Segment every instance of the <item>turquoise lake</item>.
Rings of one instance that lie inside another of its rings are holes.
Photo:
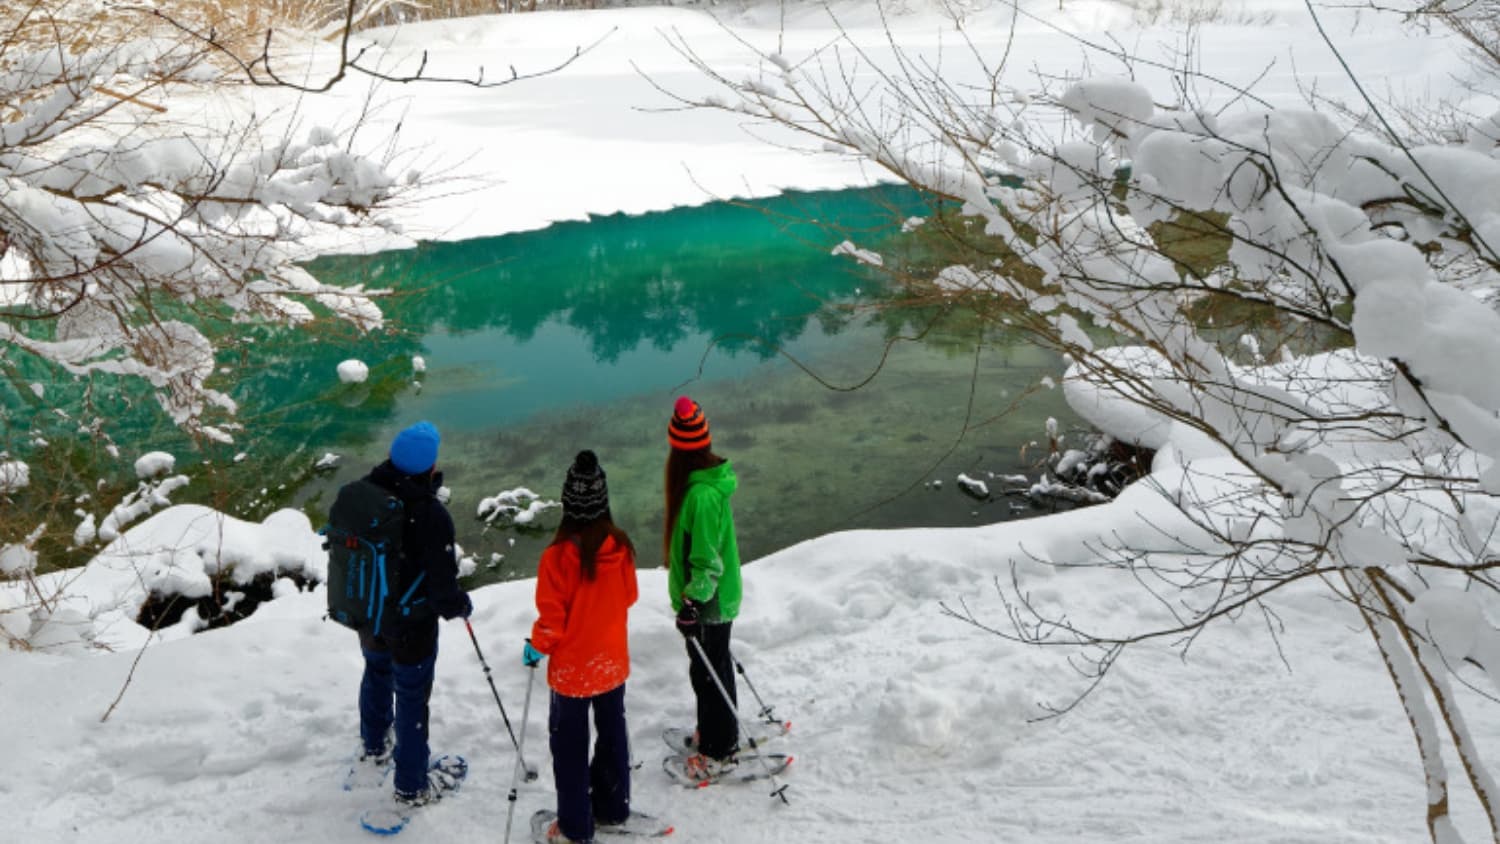
[[[658,563],[667,421],[676,395],[690,394],[704,406],[718,452],[732,460],[742,483],[734,503],[743,556],[748,560],[820,534],[847,528],[966,525],[1037,514],[1016,499],[972,500],[955,487],[956,474],[1034,472],[1047,417],[1073,424],[1059,391],[1036,386],[1063,371],[1058,357],[1010,335],[981,330],[971,317],[896,305],[881,276],[829,251],[847,237],[867,247],[900,250],[890,238],[907,215],[925,213],[913,194],[900,188],[805,194],[557,224],[544,230],[372,255],[323,258],[309,267],[324,279],[390,289],[387,329],[367,336],[333,325],[310,333],[260,327],[220,356],[240,408],[235,445],[203,450],[213,482],[196,480],[176,500],[206,500],[251,519],[288,502],[320,517],[335,488],[381,460],[393,432],[418,419],[432,420],[445,436],[440,457],[462,546],[480,560],[479,579],[530,575],[557,513],[542,518],[541,530],[487,527],[474,517],[479,499],[522,486],[556,500],[566,468],[578,449],[594,448],[607,471],[615,520],[635,538],[644,566]],[[111,416],[121,452],[130,456],[165,445],[184,462],[193,449],[136,399],[120,398]],[[340,384],[335,367],[349,357],[371,367],[366,384]],[[313,474],[310,466],[326,451],[341,455],[337,470]],[[413,372],[412,355],[425,358],[426,372]]]

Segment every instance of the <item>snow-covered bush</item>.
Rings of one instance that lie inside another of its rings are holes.
[[[1447,808],[1455,775],[1468,783],[1500,840],[1500,796],[1470,735],[1455,687],[1473,664],[1500,681],[1493,624],[1500,610],[1500,317],[1500,113],[1455,128],[1439,142],[1403,138],[1368,101],[1359,120],[1342,109],[1278,108],[1185,65],[1165,74],[1143,65],[1130,78],[1026,79],[1027,68],[980,67],[991,87],[956,85],[921,60],[895,62],[880,76],[857,78],[831,49],[802,62],[766,53],[759,76],[725,75],[681,44],[683,52],[734,97],[685,98],[688,103],[756,116],[812,136],[814,148],[859,154],[975,222],[956,230],[947,265],[918,278],[892,273],[914,296],[968,307],[1068,356],[1067,396],[1086,418],[1120,440],[1157,450],[1148,485],[1175,510],[1172,522],[1053,563],[1118,568],[1173,612],[1162,628],[1124,631],[1029,603],[1024,582],[1005,594],[1011,624],[998,627],[961,610],[953,614],[1022,641],[1069,646],[1092,658],[1088,689],[1132,646],[1162,637],[1188,645],[1205,625],[1242,616],[1270,619],[1283,589],[1323,589],[1354,606],[1389,672],[1416,735],[1427,785],[1427,821],[1434,842],[1458,842]],[[1441,757],[1447,751],[1462,762],[1452,777]]]
[[[535,526],[537,517],[548,510],[559,509],[561,505],[557,502],[544,499],[526,487],[519,487],[514,489],[502,491],[493,496],[482,498],[477,506],[476,517],[489,526],[493,525],[527,527]]]
[[[143,4],[88,0],[25,0],[0,4],[0,363],[21,411],[5,429],[26,435],[0,452],[0,546],[24,549],[41,572],[65,564],[97,541],[118,541],[126,525],[161,505],[185,477],[146,482],[132,494],[113,486],[106,466],[122,454],[110,433],[116,420],[94,409],[97,393],[149,393],[173,422],[199,442],[229,442],[239,426],[229,390],[235,371],[215,356],[248,321],[307,326],[320,319],[345,321],[361,332],[382,326],[376,291],[324,283],[301,265],[329,244],[395,229],[382,211],[399,192],[416,184],[416,172],[393,176],[396,138],[361,130],[362,114],[349,125],[316,125],[289,108],[356,75],[391,83],[450,82],[491,89],[553,72],[581,56],[582,49],[541,70],[491,78],[434,78],[421,55],[401,59],[351,43],[353,29],[373,15],[404,5],[396,0],[186,0]],[[142,479],[173,471],[163,455],[150,455],[135,467]],[[241,97],[252,88],[286,89],[296,96]],[[112,499],[125,497],[110,513],[95,510],[94,497]],[[340,370],[346,380],[363,380],[361,364]],[[47,425],[57,430],[51,450],[40,431]],[[49,523],[52,533],[34,537],[39,522]],[[228,490],[203,488],[203,498]]]
[[[1094,434],[1079,448],[1065,448],[1056,437],[1043,462],[1042,471],[1037,481],[1026,489],[1026,496],[1039,501],[1064,501],[1080,504],[1094,504],[1106,502],[1118,496],[1125,487],[1146,475],[1151,459],[1151,450],[1122,442],[1107,434]]]
[[[303,325],[317,316],[310,303],[365,330],[382,324],[369,290],[323,284],[295,263],[307,255],[300,243],[321,229],[380,224],[378,212],[399,187],[384,162],[351,152],[344,134],[319,126],[271,136],[255,121],[204,125],[192,109],[163,104],[227,82],[209,45],[139,11],[119,10],[99,18],[67,16],[76,4],[7,4],[0,16],[0,100],[6,111],[0,128],[0,262],[4,316],[0,318],[0,343],[77,377],[101,374],[146,382],[169,417],[191,433],[228,441],[231,428],[213,418],[234,413],[235,403],[213,381],[215,342],[208,327],[251,318]],[[108,39],[89,43],[101,31]]]
[[[213,354],[222,334],[246,319],[305,325],[321,312],[369,330],[382,320],[367,290],[323,285],[295,262],[308,256],[304,240],[323,231],[381,225],[379,210],[399,187],[383,161],[352,152],[345,134],[318,127],[273,132],[252,118],[205,119],[201,104],[243,74],[217,40],[193,33],[204,10],[189,3],[153,7],[60,0],[0,4],[0,356],[23,405],[21,432],[31,409],[69,435],[102,446],[103,452],[71,441],[52,449],[40,436],[27,436],[25,461],[0,453],[0,629],[11,646],[35,649],[93,645],[98,612],[113,596],[71,596],[79,574],[49,572],[99,541],[118,542],[129,524],[161,506],[188,478],[173,476],[171,455],[150,453],[134,465],[141,484],[106,512],[97,512],[96,496],[115,494],[97,460],[120,455],[107,430],[111,420],[80,415],[79,391],[25,382],[44,368],[93,389],[148,390],[170,418],[189,434],[209,440],[229,440],[235,403],[226,394]]]
[[[41,570],[41,545],[48,530],[45,521],[17,542],[0,541],[0,640],[15,648],[32,649],[99,645],[94,620],[101,608],[125,593],[118,590],[108,595],[94,595],[84,604],[71,600],[68,591],[79,575]],[[141,479],[134,490],[126,494],[100,519],[87,507],[97,499],[85,494],[74,499],[72,512],[80,519],[72,530],[70,550],[87,549],[102,541],[112,548],[121,541],[129,526],[155,510],[171,506],[170,496],[190,482],[185,475],[167,476],[176,459],[164,452],[151,452],[136,460],[134,470]],[[135,586],[149,589],[148,578],[136,576]]]

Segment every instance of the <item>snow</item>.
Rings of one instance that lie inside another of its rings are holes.
[[[870,250],[860,248],[849,240],[844,240],[832,249],[830,254],[837,256],[842,255],[848,255],[858,262],[864,264],[877,267],[883,266],[884,260],[882,256]]]
[[[37,556],[35,552],[24,544],[15,543],[0,546],[0,573],[8,577],[13,577],[36,570]]]
[[[99,536],[94,514],[86,512],[75,529],[73,536],[73,546],[82,547],[93,543]]]
[[[1484,625],[1483,611],[1477,598],[1470,593],[1450,588],[1438,587],[1423,592],[1411,607],[1410,618],[1417,629],[1426,631],[1431,637],[1432,644],[1439,649],[1450,663],[1460,662],[1476,652],[1480,638],[1479,631]]]
[[[97,532],[98,538],[108,542],[116,540],[124,528],[157,508],[170,505],[170,494],[189,483],[189,477],[182,475],[164,477],[158,482],[143,481],[135,491],[125,496],[104,519]]]
[[[1150,92],[1142,85],[1132,80],[1120,78],[1095,77],[1083,81],[1069,89],[1060,100],[1061,104],[1076,115],[1081,124],[1094,126],[1096,139],[1103,140],[1113,134],[1124,137],[1153,117],[1154,107]]]
[[[984,499],[989,497],[989,490],[987,484],[982,480],[974,478],[960,472],[956,479],[956,484],[964,491],[977,498]]]
[[[368,366],[362,361],[355,359],[348,359],[338,364],[337,369],[338,377],[342,383],[363,383],[368,377]]]
[[[15,492],[28,486],[30,482],[30,468],[27,463],[17,460],[0,460],[0,493]]]
[[[1137,649],[1083,707],[1062,719],[1037,721],[1039,701],[1062,706],[1087,683],[1068,667],[1064,653],[1016,646],[942,615],[939,604],[962,600],[997,623],[1003,617],[990,580],[1018,568],[1034,599],[1125,624],[1162,617],[1167,608],[1130,602],[1131,574],[1042,569],[1032,554],[1079,560],[1111,532],[1155,535],[1142,519],[1168,517],[1158,497],[1140,489],[1112,504],[1064,515],[969,529],[853,532],[813,540],[746,566],[744,612],[736,625],[736,653],[758,690],[795,728],[777,747],[798,759],[786,775],[791,805],[779,808],[756,786],[695,791],[673,786],[659,770],[661,728],[691,724],[692,710],[686,659],[667,604],[664,571],[641,571],[641,601],[631,612],[632,675],[628,687],[635,807],[668,817],[686,841],[773,842],[850,837],[893,842],[926,842],[935,823],[950,842],[1127,840],[1197,843],[1233,830],[1235,841],[1412,842],[1423,837],[1423,790],[1407,729],[1379,662],[1347,607],[1294,588],[1276,602],[1287,669],[1265,627],[1250,620],[1213,629],[1184,662],[1165,644]],[[323,619],[325,595],[277,587],[283,594],[238,625],[189,637],[186,625],[157,633],[143,654],[136,649],[147,636],[102,600],[92,605],[109,647],[77,657],[0,651],[0,675],[11,690],[0,732],[10,768],[27,774],[8,781],[9,828],[30,840],[97,842],[143,839],[153,830],[251,844],[292,840],[365,841],[354,820],[381,792],[343,793],[339,785],[358,740],[355,702],[361,661],[354,635]],[[287,510],[256,526],[193,507],[176,507],[141,525],[77,579],[77,593],[133,602],[140,576],[164,580],[162,558],[182,567],[176,579],[200,583],[210,563],[227,556],[252,570],[316,568],[322,553],[310,525]],[[514,758],[482,672],[460,624],[445,624],[431,712],[434,751],[465,753],[473,768],[462,793],[417,817],[414,840],[488,837],[502,821]],[[531,580],[475,589],[473,624],[517,730],[527,676],[515,656],[534,616]],[[526,722],[529,756],[545,775],[519,790],[517,818],[554,805],[545,737],[545,695],[538,695]],[[140,661],[111,720],[99,723],[139,654]],[[1500,723],[1475,722],[1480,740],[1500,739]],[[1460,827],[1476,820],[1460,807]]]
[[[175,467],[175,457],[169,453],[157,451],[153,451],[143,455],[135,461],[134,468],[137,477],[141,479],[147,479],[170,473]]]
[[[476,516],[491,525],[497,522],[522,525],[531,524],[542,512],[561,507],[560,503],[543,499],[528,488],[519,487],[514,489],[502,491],[493,496],[482,498],[477,506]]]
[[[366,135],[401,124],[400,145],[415,170],[443,177],[419,180],[419,191],[394,210],[401,243],[415,238],[457,240],[538,228],[552,222],[620,212],[635,214],[732,197],[763,196],[783,190],[861,186],[890,178],[841,148],[835,153],[737,113],[708,110],[682,111],[665,91],[688,97],[724,96],[672,44],[682,44],[730,77],[774,89],[787,74],[776,62],[798,67],[842,30],[863,48],[862,62],[842,65],[865,81],[896,66],[882,25],[888,22],[898,42],[932,60],[941,53],[945,79],[958,88],[987,81],[958,48],[951,15],[940,3],[919,2],[881,13],[874,3],[840,2],[832,4],[718,6],[722,22],[695,8],[626,8],[470,18],[412,24],[360,33],[386,66],[413,70],[426,50],[428,73],[463,77],[500,63],[523,72],[555,66],[581,46],[593,47],[559,73],[489,90],[458,86],[379,86]],[[1198,56],[1212,56],[1214,71],[1231,82],[1250,85],[1273,59],[1277,64],[1256,86],[1256,94],[1276,106],[1301,105],[1305,85],[1333,98],[1355,94],[1341,69],[1309,25],[1302,3],[1274,0],[1247,7],[1276,14],[1274,26],[1209,23],[1199,30]],[[1095,0],[1081,3],[1031,3],[1013,28],[1009,3],[965,4],[964,33],[979,56],[1007,56],[1018,103],[1042,96],[1043,78],[1076,78],[1082,50],[1070,37],[1133,29],[1128,6]],[[1339,44],[1355,69],[1373,72],[1394,90],[1430,88],[1446,74],[1464,76],[1464,56],[1438,39],[1415,39],[1396,25],[1373,25],[1337,8],[1319,10],[1344,29]],[[1196,121],[1197,116],[1154,113],[1144,80],[1170,81],[1170,73],[1138,65],[1135,82],[1101,74],[1071,95],[1081,117],[1101,127],[1145,119],[1167,126]],[[311,99],[260,91],[266,109],[301,101],[305,110],[360,114],[368,87],[354,78],[330,94]],[[1169,62],[1177,39],[1168,29],[1147,30],[1131,45]],[[393,240],[338,243],[341,249],[373,249]],[[772,57],[764,70],[748,47],[762,47]]]
[[[215,578],[226,578],[226,584],[244,584],[267,572],[284,572],[321,580],[326,570],[326,553],[305,514],[291,510],[276,511],[260,523],[245,522],[199,505],[172,505],[125,531],[115,511],[97,533],[108,544],[82,569],[40,575],[45,593],[59,592],[51,604],[51,622],[68,619],[49,639],[51,647],[38,650],[68,653],[83,647],[128,651],[150,642],[170,641],[194,633],[192,626],[151,632],[133,621],[150,594],[179,594],[195,599],[215,592]],[[0,582],[0,618],[28,604],[15,584]],[[154,503],[164,502],[161,489],[154,489],[146,497]]]
[[[1229,447],[1114,395],[1074,367],[1061,386],[1081,416],[1121,440],[1159,450],[1153,475],[1112,502],[1056,516],[968,529],[853,532],[824,536],[748,564],[735,653],[781,716],[793,720],[790,806],[771,808],[759,787],[679,790],[656,771],[660,728],[692,723],[685,659],[658,568],[641,571],[642,600],[631,614],[634,805],[670,818],[684,841],[776,842],[810,840],[955,841],[1350,842],[1422,840],[1426,793],[1407,721],[1357,614],[1311,580],[1275,592],[1266,609],[1211,626],[1184,655],[1167,640],[1136,645],[1081,707],[1060,719],[1037,719],[1087,689],[1071,650],[1023,647],[951,618],[945,607],[1008,630],[997,584],[1015,582],[1036,607],[1110,632],[1172,625],[1182,606],[1142,599],[1138,570],[1097,566],[1101,548],[1123,545],[1189,555],[1213,544],[1203,523],[1188,523],[1171,502],[1246,489]],[[323,621],[324,593],[300,591],[291,577],[321,578],[326,554],[306,515],[283,509],[257,524],[168,499],[188,478],[136,466],[145,482],[101,520],[81,511],[74,543],[109,542],[86,568],[0,584],[0,633],[34,650],[0,650],[0,747],[5,747],[7,824],[21,840],[97,842],[192,837],[241,843],[368,840],[352,819],[378,795],[338,791],[356,740],[359,655],[353,634]],[[733,33],[697,10],[651,9],[545,13],[430,23],[371,33],[385,67],[430,48],[433,72],[460,75],[482,65],[550,66],[580,43],[611,35],[562,73],[504,88],[383,88],[367,138],[400,119],[415,170],[447,173],[395,211],[405,235],[324,248],[373,248],[422,237],[469,238],[620,211],[635,213],[731,196],[864,184],[886,177],[868,163],[717,111],[651,112],[672,102],[653,86],[705,96],[709,87],[665,33],[763,96],[837,33],[821,8],[731,9]],[[1230,101],[1215,115],[1157,110],[1149,95],[1164,74],[1076,79],[1078,48],[1065,34],[1126,31],[1130,12],[1117,4],[1084,1],[1012,23],[1004,6],[972,8],[967,23],[974,54],[1005,54],[1025,72],[1015,103],[1047,100],[1042,80],[1060,80],[1061,104],[1132,161],[1138,183],[1187,204],[1243,214],[1247,226],[1284,238],[1286,258],[1305,258],[1313,233],[1351,270],[1358,350],[1218,372],[1280,399],[1309,367],[1331,383],[1289,405],[1376,412],[1413,398],[1383,390],[1374,353],[1401,354],[1436,389],[1429,399],[1470,440],[1500,454],[1493,368],[1442,366],[1468,347],[1497,357],[1494,314],[1431,284],[1416,248],[1375,236],[1357,206],[1385,183],[1360,162],[1367,153],[1411,181],[1450,192],[1484,238],[1495,232],[1495,117],[1472,126],[1463,155],[1418,150],[1430,182],[1412,178],[1407,161],[1356,145],[1327,117]],[[431,723],[435,752],[463,752],[474,766],[465,792],[420,814],[413,840],[493,838],[514,762],[485,682],[457,624],[445,626]],[[1256,91],[1276,107],[1299,103],[1303,83],[1338,97],[1349,85],[1291,2],[1273,26],[1205,25],[1195,45],[1216,73],[1249,83],[1277,59]],[[1448,44],[1333,10],[1348,61],[1387,84],[1454,85],[1464,58]],[[1317,506],[1337,507],[1339,473],[1358,446],[1335,431],[1288,430],[1253,463]],[[512,656],[533,619],[531,580],[476,589],[474,623],[514,719],[526,677]],[[1499,688],[1500,637],[1475,596],[1439,585],[1409,609],[1445,659],[1482,658]],[[331,147],[338,116],[356,113],[367,91],[355,83],[326,98],[307,97],[320,125],[297,133],[314,179],[359,201],[385,190],[388,178]],[[270,574],[274,598],[237,626],[200,633],[196,614],[155,632],[133,621],[152,592],[200,596]],[[70,374],[131,369],[111,354],[126,341],[96,309],[81,305],[59,322],[56,340],[26,339],[0,322],[0,338],[52,359]],[[1100,147],[1076,140],[1030,160],[1011,149],[1004,162],[1051,180],[1065,199],[1115,163]],[[1395,535],[1434,544],[1417,508],[1345,531],[1343,554],[1375,564],[1403,554]],[[165,322],[173,354],[135,367],[147,378],[200,386],[213,370],[212,348],[191,326]],[[922,9],[893,19],[897,39],[943,61],[955,91],[970,85],[950,23]],[[365,291],[329,292],[297,268],[279,267],[274,291],[303,293],[367,330],[382,323]],[[882,163],[911,167],[974,204],[983,185],[884,148],[873,132],[848,129],[839,137]],[[862,74],[893,59],[869,3],[834,5],[842,29],[869,47]],[[520,488],[482,499],[477,517],[526,524],[557,504]],[[1142,346],[1094,352],[1145,384],[1169,383],[1174,372],[1160,350]],[[1466,559],[1493,557],[1493,505],[1476,495],[1464,503]],[[165,388],[157,399],[179,424],[231,402],[222,393]],[[23,186],[5,200],[58,232],[83,223]],[[977,293],[1005,289],[999,274],[949,267],[938,286]],[[1290,199],[1267,195],[1245,149],[1261,150],[1288,179]],[[38,561],[28,541],[0,546],[0,570],[31,573]],[[121,164],[143,174],[186,153],[177,139]],[[282,177],[264,189],[293,208],[312,202],[308,184]],[[519,818],[555,801],[546,777],[519,790]],[[1484,835],[1474,805],[1458,801],[1452,838]],[[1288,269],[1282,258],[1231,253],[1271,283]],[[26,487],[28,466],[0,461],[0,493]],[[1481,747],[1500,741],[1500,720],[1478,717],[1470,726]],[[739,40],[777,46],[771,72],[759,67]],[[246,92],[267,115],[288,104],[286,92]],[[1043,476],[1030,493],[1096,498]],[[304,322],[312,312],[268,292],[281,319]],[[1132,43],[1174,49],[1166,30],[1133,31]],[[543,703],[527,725],[544,771]],[[354,359],[338,366],[341,382],[365,381],[369,367]],[[1269,528],[1242,519],[1216,528],[1241,538]],[[1295,512],[1267,513],[1290,533],[1310,528]],[[149,257],[159,265],[182,260],[166,237]],[[1136,224],[1169,210],[1136,197]],[[1142,278],[1176,279],[1160,261],[1137,268]],[[1085,346],[1081,326],[1055,314],[1058,330]],[[76,257],[97,245],[63,238],[54,247]],[[1393,666],[1402,687],[1420,688],[1413,665]],[[1493,97],[1476,92],[1464,105],[1493,114]],[[230,194],[252,174],[229,171],[223,189]],[[1472,466],[1500,489],[1500,466]],[[1181,355],[1184,338],[1167,336],[1160,346]],[[1469,707],[1477,695],[1460,684],[1451,691]],[[1294,203],[1308,224],[1288,229]],[[841,251],[873,264],[852,241]],[[648,562],[649,533],[634,537]]]

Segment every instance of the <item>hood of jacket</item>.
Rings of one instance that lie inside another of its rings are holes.
[[[399,470],[389,459],[373,468],[369,476],[372,481],[389,490],[405,502],[435,497],[444,480],[441,472],[425,472],[419,475],[408,475]]]
[[[622,543],[611,536],[605,538],[596,552],[595,557],[596,567],[611,564],[622,564],[633,560],[633,556],[629,549]]]
[[[693,471],[688,477],[688,487],[701,485],[710,487],[721,493],[727,500],[737,489],[738,482],[730,461],[727,460],[717,466]]]

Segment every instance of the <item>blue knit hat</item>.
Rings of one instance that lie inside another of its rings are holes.
[[[439,431],[428,421],[420,421],[398,433],[391,444],[389,456],[394,466],[403,473],[410,475],[425,473],[435,466],[440,442]]]

